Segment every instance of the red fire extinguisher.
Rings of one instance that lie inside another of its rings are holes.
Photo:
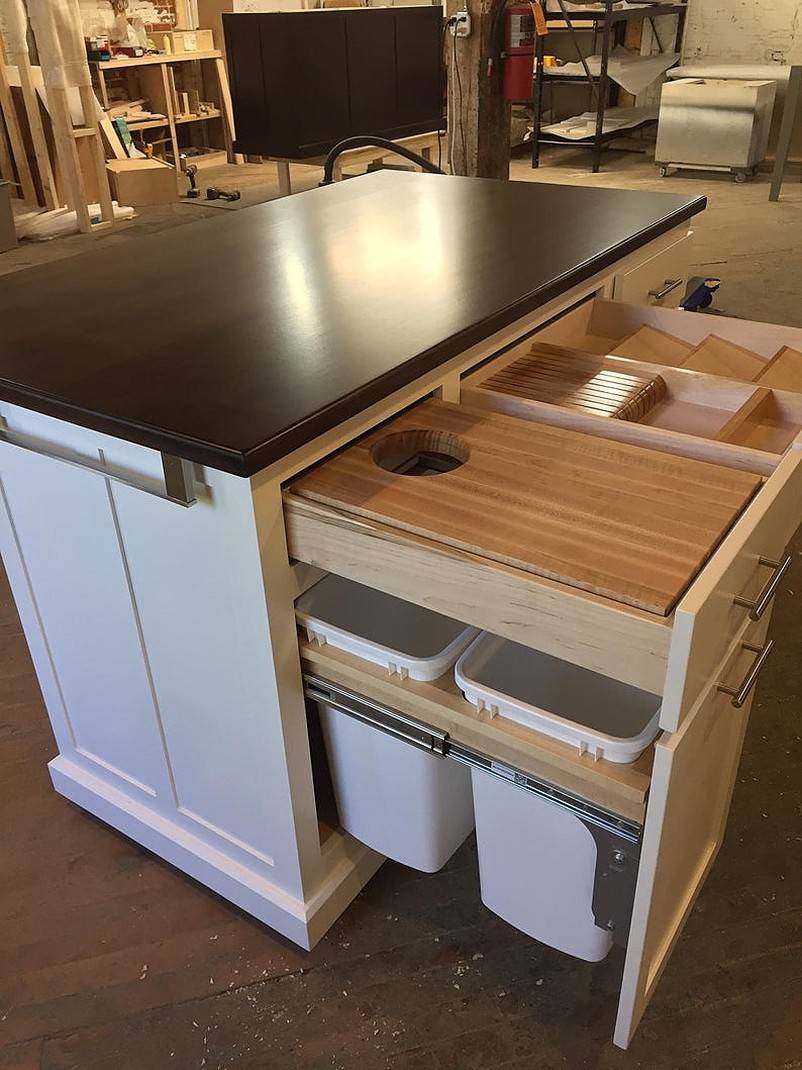
[[[503,96],[508,101],[528,100],[532,94],[533,69],[535,50],[535,19],[531,3],[506,7],[505,16],[503,83]]]

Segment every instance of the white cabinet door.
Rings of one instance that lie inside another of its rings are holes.
[[[197,487],[198,503],[188,510],[125,486],[113,485],[112,491],[136,600],[147,642],[154,685],[159,702],[179,813],[197,835],[248,866],[256,867],[287,890],[299,893],[300,881],[295,820],[260,555],[249,480],[206,469]],[[312,797],[311,770],[303,723],[305,754],[298,758],[297,782],[304,783]],[[300,696],[301,686],[295,631],[291,626],[288,637]]]
[[[617,1045],[626,1048],[634,1034],[721,846],[752,702],[753,694],[737,709],[730,695],[718,689],[720,684],[737,689],[755,666],[758,654],[742,645],[763,646],[768,625],[767,617],[761,625],[746,630],[697,706],[675,734],[664,733],[657,743],[631,927],[614,1038]]]
[[[139,796],[172,801],[172,789],[162,740],[160,715],[139,620],[108,482],[96,474],[5,444],[0,444],[0,546],[61,752],[84,764],[93,774]]]

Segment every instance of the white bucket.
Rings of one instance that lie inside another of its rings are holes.
[[[319,709],[340,821],[343,828],[360,841],[383,855],[417,870],[430,873],[441,869],[474,828],[474,820],[470,770],[459,763],[436,757],[321,703]]]
[[[612,934],[595,924],[592,905],[597,850],[593,836],[577,816],[557,805],[480,770],[472,770],[473,788],[482,901],[491,911],[527,935],[562,952],[593,963],[605,958],[613,943]]]

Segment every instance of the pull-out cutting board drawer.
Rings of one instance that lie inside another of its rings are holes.
[[[656,694],[663,690],[671,637],[669,620],[601,598],[496,562],[388,526],[348,515],[330,506],[305,500],[288,491],[283,499],[288,548],[291,557],[465,622]]]
[[[365,519],[586,592],[661,616],[668,614],[761,484],[759,476],[526,421],[430,400],[422,403],[293,482],[291,494],[327,505],[355,518]]]
[[[760,590],[773,582],[772,566],[797,526],[802,508],[802,451],[793,450],[733,523],[721,529],[721,541],[708,564],[700,558],[696,575],[671,616],[661,616],[493,558],[485,553],[449,542],[370,515],[367,506],[382,484],[360,490],[361,513],[348,505],[316,500],[300,492],[317,484],[298,481],[285,492],[285,514],[289,552],[293,558],[346,577],[651,692],[665,696],[661,727],[677,728],[734,635],[748,622],[750,610],[741,603],[760,599]],[[425,509],[425,494],[436,494],[443,475],[404,480],[422,488],[423,499],[415,499],[416,509]],[[478,494],[471,503],[483,525],[501,522],[483,511]],[[356,492],[347,464],[343,477],[349,494]],[[417,425],[423,421],[421,408],[404,417]],[[395,422],[370,436],[390,434]],[[331,460],[313,472],[326,472]],[[470,420],[470,410],[455,410]],[[668,538],[672,521],[664,520]]]

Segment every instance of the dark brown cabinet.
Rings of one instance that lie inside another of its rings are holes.
[[[358,134],[374,134],[393,139],[437,130],[442,121],[442,7],[344,9],[258,14],[227,14],[223,18],[236,128],[236,152],[297,159],[324,155],[339,139]]]

